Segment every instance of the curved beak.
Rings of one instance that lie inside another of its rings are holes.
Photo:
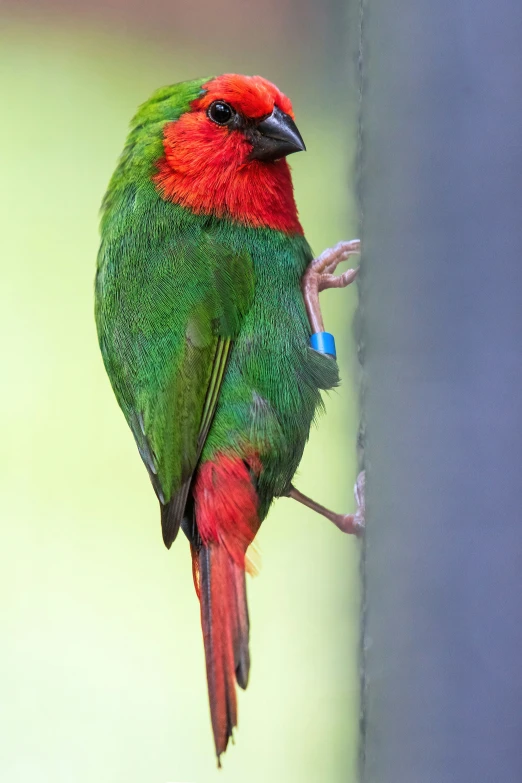
[[[275,106],[272,114],[257,125],[251,139],[253,146],[249,158],[265,161],[272,161],[286,156],[292,153],[306,150],[304,142],[292,118]]]

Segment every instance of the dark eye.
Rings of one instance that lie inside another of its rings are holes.
[[[231,121],[235,113],[233,109],[226,103],[222,101],[215,101],[210,106],[208,110],[208,117],[214,122],[220,125],[226,125]]]

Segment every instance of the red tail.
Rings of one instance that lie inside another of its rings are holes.
[[[192,553],[196,587],[200,601],[211,717],[216,750],[218,758],[226,749],[234,728],[237,724],[237,705],[235,683],[245,689],[247,685],[250,665],[249,646],[249,622],[246,598],[245,571],[245,552],[258,530],[257,499],[248,468],[241,459],[222,456],[214,463],[206,463],[200,468],[194,491],[196,522],[203,545],[197,550],[193,548]]]
[[[243,688],[247,686],[249,669],[249,625],[246,601],[245,574],[230,557],[224,547],[218,544],[203,545],[197,555],[199,578],[199,595],[201,606],[201,619],[205,650],[206,666],[211,716],[217,759],[227,748],[228,740],[237,724],[237,707],[235,681]]]

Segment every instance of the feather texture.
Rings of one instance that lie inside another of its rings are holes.
[[[236,103],[238,112],[250,112],[248,123],[267,115],[274,107],[291,114],[290,101],[261,77],[226,77],[188,82],[159,90],[135,115],[125,148],[103,203],[96,286],[96,321],[103,359],[117,399],[130,426],[160,504],[163,539],[169,548],[181,525],[191,543],[196,587],[200,600],[213,731],[218,758],[225,749],[237,720],[235,682],[246,688],[250,664],[245,579],[246,552],[274,498],[285,493],[298,466],[314,416],[321,406],[320,390],[334,387],[338,381],[336,361],[309,348],[310,329],[299,281],[313,256],[299,224],[287,161],[248,161],[248,145],[230,129],[211,124],[206,108],[220,96]]]
[[[200,600],[212,726],[217,756],[224,752],[237,722],[235,683],[243,688],[247,687],[250,664],[249,641],[249,622],[246,598],[245,571],[247,549],[252,542],[259,527],[258,500],[252,483],[249,465],[239,458],[221,454],[214,461],[203,464],[194,487],[195,515],[200,540],[192,549],[196,589]]]

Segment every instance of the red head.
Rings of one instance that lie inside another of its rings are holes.
[[[164,135],[164,156],[158,164],[158,172],[154,180],[162,196],[197,213],[226,218],[256,227],[267,227],[291,233],[303,233],[297,217],[289,168],[284,156],[306,148],[294,123],[291,102],[273,84],[258,76],[222,75],[203,85],[204,92],[177,121],[166,124]]]

